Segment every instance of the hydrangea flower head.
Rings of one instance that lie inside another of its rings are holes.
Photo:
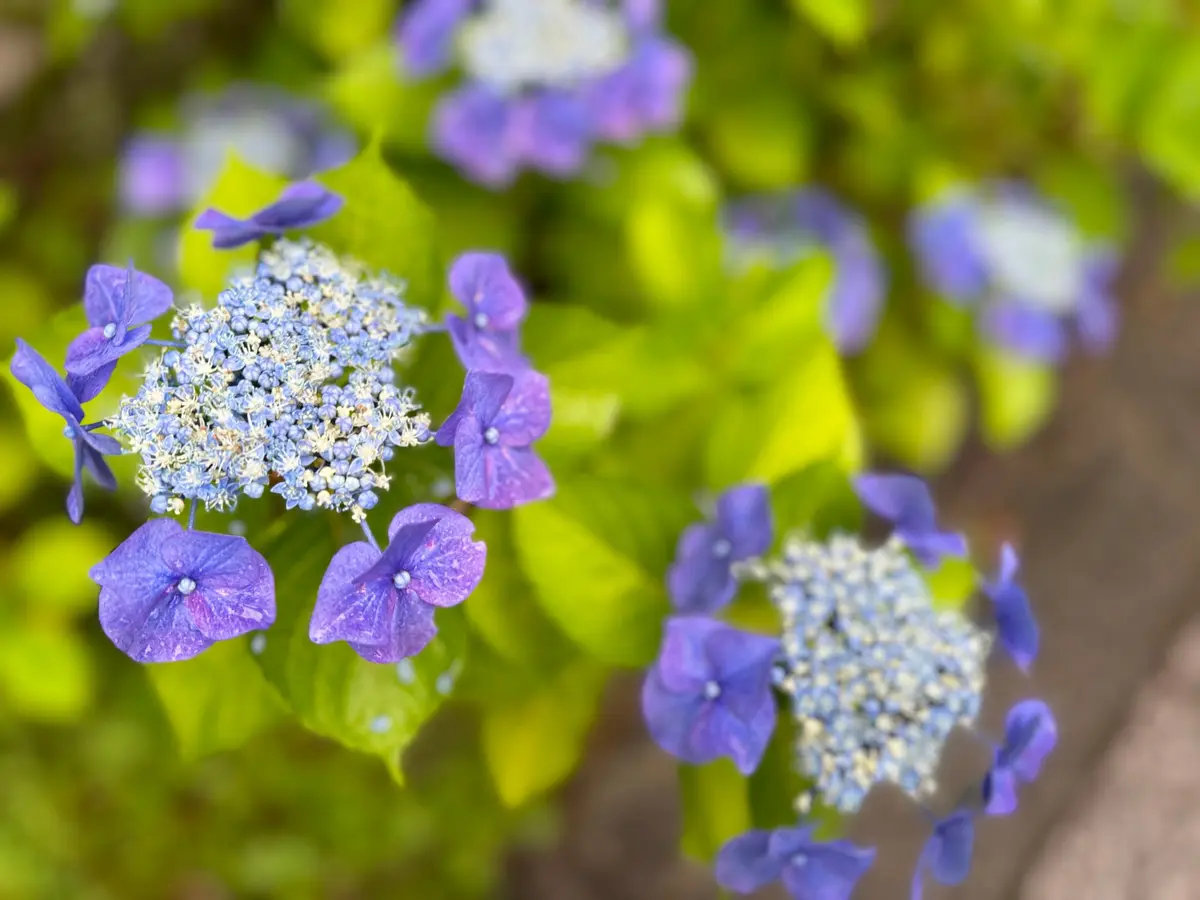
[[[451,292],[467,310],[464,316],[449,314],[446,318],[447,328],[457,355],[467,370],[499,372],[515,375],[530,367],[529,362],[519,351],[519,328],[528,311],[528,303],[523,290],[511,272],[504,258],[496,254],[475,252],[461,255],[453,265],[449,277]]]
[[[692,73],[687,52],[660,34],[656,4],[641,0],[624,4],[603,0],[419,0],[407,8],[399,20],[397,38],[408,77],[425,77],[455,66],[461,71],[464,83],[441,99],[434,116],[433,143],[438,153],[477,181],[494,186],[507,185],[525,167],[560,177],[573,176],[584,164],[596,142],[633,143],[649,132],[673,130],[681,115],[682,96]]]
[[[770,548],[774,532],[768,493],[764,485],[751,484],[731,488],[718,497],[714,521],[690,525],[680,537],[675,560],[668,572],[667,580],[670,596],[677,610],[684,613],[715,613],[727,604],[737,591],[737,582],[732,571],[733,564],[763,554]]]
[[[1031,783],[1039,776],[1044,760],[1057,744],[1057,725],[1051,709],[1041,700],[1026,700],[1018,703],[1007,714],[1004,743],[996,749],[993,764],[984,783],[983,793],[988,815],[1008,815],[1015,811],[1017,804],[1016,787],[1021,783]]]
[[[218,641],[269,627],[275,620],[275,593],[272,573],[265,559],[241,537],[185,530],[173,519],[154,519],[141,526],[89,574],[100,586],[99,615],[102,628],[116,646],[139,662],[170,662],[191,658]]]
[[[1063,212],[1022,184],[1001,183],[949,194],[916,212],[910,224],[910,241],[926,280],[934,290],[952,302],[977,308],[980,326],[987,338],[1012,352],[1038,361],[1057,362],[1065,356],[1073,331],[1086,349],[1097,353],[1110,347],[1117,333],[1117,306],[1111,291],[1116,262],[1109,248],[1088,241]]]
[[[660,657],[643,684],[643,710],[651,735],[664,748],[680,759],[697,765],[730,756],[740,771],[748,775],[758,766],[776,723],[776,705],[771,689],[772,665],[779,649],[777,640],[747,633],[707,618],[686,616],[668,619]]]
[[[721,886],[741,894],[749,894],[779,880],[793,900],[849,900],[858,882],[874,862],[874,849],[858,847],[847,841],[818,842],[812,839],[812,827],[778,828],[773,831],[753,830],[731,840],[721,849],[715,864],[716,879]]]
[[[454,447],[456,488],[459,499],[487,509],[505,509],[551,497],[555,489],[553,477],[531,445],[545,434],[549,427],[551,416],[548,382],[545,376],[532,369],[514,376],[500,373],[470,372],[466,376],[463,394],[458,406],[436,434],[437,444]]]
[[[1039,643],[1039,629],[1031,610],[1026,591],[1015,581],[1020,564],[1015,551],[1007,542],[1001,549],[1000,569],[996,578],[985,584],[984,591],[991,600],[994,608],[1000,642],[1008,654],[1022,670],[1027,672],[1037,655]]]
[[[459,604],[472,592],[482,578],[486,553],[484,544],[470,540],[475,526],[464,515],[437,504],[417,504],[395,515],[388,530],[389,544],[382,552],[366,542],[348,544],[337,552],[321,583],[309,633],[315,644],[346,640],[359,655],[372,662],[393,663],[420,652],[435,635],[434,609]]]
[[[855,479],[854,486],[856,493],[865,506],[877,515],[891,522],[904,543],[925,566],[935,568],[944,556],[963,557],[967,552],[966,540],[961,534],[939,531],[936,524],[936,509],[926,482],[914,476],[889,474],[866,474]]]
[[[729,204],[724,213],[727,258],[734,270],[761,263],[773,268],[783,268],[820,249],[832,255],[837,270],[825,311],[826,328],[840,351],[850,354],[863,350],[874,335],[886,291],[886,273],[863,219],[829,193],[818,188],[749,197]]]
[[[356,148],[351,134],[334,125],[320,106],[270,86],[240,82],[214,94],[197,94],[185,98],[181,110],[182,127],[176,132],[139,132],[125,145],[119,165],[118,189],[124,208],[137,215],[154,216],[187,211],[199,201],[217,177],[230,151],[257,168],[300,180],[349,161]]]
[[[84,510],[82,474],[85,467],[104,489],[113,490],[116,484],[112,471],[103,459],[104,455],[120,455],[123,449],[113,438],[95,431],[96,426],[83,425],[85,415],[80,397],[67,381],[35,350],[18,337],[17,346],[10,368],[14,377],[32,391],[39,403],[46,409],[61,416],[65,423],[63,435],[73,442],[75,454],[75,468],[73,485],[68,494],[67,509],[71,521],[77,524],[81,521]],[[88,386],[88,379],[83,380],[81,393],[93,395],[99,391]],[[102,376],[107,380],[110,370]]]
[[[752,521],[765,523],[759,549],[717,574],[734,582],[731,590],[719,578],[721,604],[668,620],[663,646],[643,685],[643,713],[656,743],[681,760],[695,764],[731,755],[744,775],[752,773],[767,750],[775,717],[772,693],[787,706],[795,724],[789,758],[802,786],[794,797],[796,827],[750,831],[729,841],[717,856],[716,879],[727,889],[748,894],[778,879],[795,900],[848,899],[875,853],[843,841],[815,842],[813,815],[818,806],[849,816],[858,812],[876,785],[891,784],[914,800],[936,825],[917,865],[911,891],[918,900],[927,874],[944,884],[960,884],[969,872],[977,802],[940,817],[927,808],[938,794],[938,766],[954,729],[973,730],[981,708],[992,637],[959,611],[937,607],[919,560],[966,549],[962,539],[939,531],[928,489],[916,479],[870,474],[857,479],[862,502],[897,524],[883,545],[868,547],[856,536],[837,532],[820,541],[801,531],[787,535],[777,556],[764,556],[771,543],[766,488],[756,496],[741,487],[742,497],[754,497]],[[1010,713],[1004,743],[996,748],[992,769],[967,791],[993,815],[1014,809],[1017,783],[1033,781],[1056,739],[1053,719],[1044,703],[1026,700]],[[746,582],[761,583],[778,616],[779,638],[746,634],[712,617]],[[738,719],[756,726],[739,733],[714,731],[712,718],[729,692],[716,674],[721,658],[714,645],[756,679],[769,677],[769,689],[753,678],[755,700]],[[711,545],[715,531],[681,541],[680,561],[690,558],[682,549]],[[1011,585],[1016,563],[1006,565],[1000,581]],[[754,651],[739,649],[739,642],[754,642]],[[754,667],[744,669],[744,658],[753,655]]]
[[[342,198],[313,182],[301,182],[288,186],[283,192],[280,199],[245,219],[238,219],[211,208],[205,210],[196,219],[195,228],[213,232],[213,247],[219,249],[232,249],[258,240],[269,235],[281,235],[287,230],[311,227],[333,216],[343,205]]]
[[[131,265],[124,269],[107,265],[94,265],[87,272],[83,305],[90,327],[68,345],[65,366],[69,378],[73,379],[83,402],[94,398],[109,380],[119,358],[143,345],[150,335],[150,322],[166,313],[172,306],[173,294],[168,286],[152,276],[135,270]]]

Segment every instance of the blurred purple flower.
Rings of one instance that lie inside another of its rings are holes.
[[[773,523],[768,491],[764,485],[751,484],[730,488],[717,499],[715,521],[694,524],[687,527],[678,541],[675,559],[667,573],[668,590],[676,609],[685,613],[714,613],[729,603],[736,593],[737,583],[732,573],[732,564],[763,554],[769,549],[773,538]]]
[[[241,537],[185,530],[173,519],[156,519],[146,522],[89,573],[100,586],[99,615],[102,628],[117,647],[138,662],[170,662],[192,658],[215,643],[269,627],[275,620],[275,593],[272,573],[265,559]]]
[[[116,440],[109,436],[95,433],[93,429],[98,426],[86,426],[81,423],[85,414],[79,397],[68,383],[46,360],[24,341],[17,338],[17,350],[12,359],[10,369],[14,377],[31,390],[40,404],[48,410],[61,416],[66,423],[63,434],[74,443],[75,455],[74,481],[67,498],[67,510],[71,521],[77,524],[81,521],[84,509],[82,474],[84,468],[91,472],[98,484],[109,491],[116,488],[115,478],[103,455],[119,455],[123,452]],[[83,379],[83,389],[90,391],[89,379]]]
[[[1027,672],[1037,656],[1039,644],[1039,628],[1031,610],[1026,592],[1016,581],[1020,562],[1014,549],[1006,542],[1001,549],[1000,569],[995,579],[984,584],[984,591],[992,602],[997,623],[999,641],[1009,655],[1022,671]]]
[[[466,316],[451,315],[446,316],[447,327],[455,350],[464,367],[470,371],[500,372],[514,375],[530,367],[529,362],[519,351],[519,328],[528,311],[528,303],[521,287],[512,274],[503,256],[487,253],[465,253],[455,261],[449,276],[451,292],[466,308]]]
[[[1017,786],[1022,783],[1032,783],[1039,775],[1044,760],[1057,744],[1057,725],[1051,710],[1042,700],[1021,700],[1007,714],[1004,743],[996,749],[993,764],[984,781],[983,796],[987,814],[995,816],[1009,815],[1017,809]]]
[[[119,163],[118,190],[124,208],[137,215],[158,216],[186,210],[203,196],[219,173],[230,150],[251,165],[294,179],[304,179],[350,160],[357,146],[352,134],[333,124],[321,106],[268,85],[238,82],[215,94],[198,94],[187,97],[181,105],[182,127],[175,133],[137,133],[126,145]]]
[[[757,768],[776,724],[776,707],[772,687],[772,667],[779,650],[778,640],[740,631],[707,617],[674,617],[667,620],[660,655],[644,681],[642,695],[643,714],[651,734],[660,747],[687,763],[703,764],[727,755],[744,775]]]
[[[195,222],[196,229],[213,231],[213,248],[230,250],[270,235],[280,235],[290,229],[300,229],[313,226],[331,217],[341,209],[344,201],[340,196],[313,182],[300,182],[287,187],[278,200],[246,219],[240,220],[211,208],[202,212]]]
[[[837,270],[825,311],[826,328],[840,351],[851,355],[865,349],[875,333],[886,291],[886,273],[863,219],[822,188],[807,189],[749,197],[729,204],[724,213],[726,238],[732,264],[738,268],[760,261],[777,268],[790,265],[818,248],[831,254]]]
[[[780,881],[793,900],[849,900],[858,882],[874,861],[875,850],[857,846],[845,840],[819,842],[812,839],[813,827],[802,826],[793,828],[780,828],[773,831],[753,830],[730,840],[719,852],[715,868],[716,879],[721,886],[740,894],[750,894],[775,881]]]
[[[393,663],[419,653],[435,636],[434,608],[458,605],[474,590],[483,576],[486,554],[485,544],[471,540],[475,525],[462,514],[441,505],[424,503],[404,509],[393,518],[388,530],[389,546],[382,552],[366,542],[351,543],[337,551],[323,578],[309,628],[310,639],[319,644],[345,640],[363,659],[378,663]]]
[[[1114,343],[1117,325],[1117,304],[1111,292],[1116,262],[1108,249],[1091,244],[1062,211],[1026,185],[1016,182],[995,182],[969,192],[957,191],[912,213],[909,229],[910,243],[923,276],[933,290],[952,303],[979,307],[979,328],[994,343],[1024,358],[1056,364],[1065,358],[1072,328],[1088,352],[1104,352]]]
[[[547,432],[551,418],[548,382],[545,376],[532,370],[513,375],[470,371],[467,375],[460,404],[436,433],[436,441],[440,446],[454,446],[456,490],[459,499],[487,509],[506,509],[552,496],[555,489],[554,477],[530,446]]]
[[[857,477],[854,483],[856,493],[865,506],[877,515],[892,523],[896,532],[922,564],[930,568],[936,567],[944,556],[965,557],[967,552],[966,540],[960,533],[938,531],[936,520],[936,509],[927,485],[918,477],[906,475],[865,474]]]
[[[675,130],[681,117],[683,96],[692,75],[692,61],[685,49],[662,36],[657,0],[628,0],[619,8],[572,0],[540,0],[524,3],[469,3],[464,0],[417,0],[400,17],[396,33],[405,71],[419,79],[459,63],[465,79],[441,98],[433,116],[432,145],[437,153],[479,183],[495,188],[508,186],[522,170],[532,169],[557,178],[571,178],[584,167],[597,140],[632,145],[648,133]],[[540,42],[555,40],[554,48],[544,48]]]
[[[119,358],[138,348],[149,338],[151,327],[148,323],[167,312],[172,307],[173,293],[168,286],[154,277],[136,270],[130,265],[126,268],[100,264],[91,266],[86,277],[83,305],[90,327],[72,342],[67,349],[65,367],[69,378],[73,378],[81,392],[81,401],[92,399],[106,384]]]
[[[969,873],[974,843],[974,820],[969,810],[960,810],[935,823],[933,833],[926,843],[919,858],[912,882],[911,900],[922,900],[924,876],[929,873],[937,883],[948,886],[957,886],[964,881]]]

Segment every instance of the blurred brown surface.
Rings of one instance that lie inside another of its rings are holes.
[[[1200,857],[1193,853],[1200,830],[1193,800],[1200,795],[1200,715],[1194,711],[1200,677],[1200,623],[1187,627],[1198,610],[1200,521],[1200,304],[1157,288],[1149,276],[1155,249],[1162,246],[1163,213],[1149,212],[1125,279],[1126,320],[1119,346],[1109,360],[1073,362],[1064,380],[1062,406],[1050,427],[1022,451],[1000,458],[972,453],[938,485],[947,522],[969,523],[976,548],[1014,540],[1025,559],[1025,580],[1043,628],[1043,649],[1031,681],[998,658],[983,719],[984,729],[997,731],[1011,702],[1034,694],[1048,699],[1060,720],[1060,744],[1037,785],[1025,791],[1015,817],[981,822],[971,877],[960,889],[928,888],[926,898],[1061,900],[1119,898],[1155,900],[1200,896]],[[619,686],[591,759],[567,792],[571,812],[563,845],[550,854],[520,856],[512,862],[511,895],[520,900],[706,900],[716,895],[708,876],[679,859],[673,842],[679,826],[672,766],[640,734],[632,683]],[[855,896],[857,900],[906,898],[914,860],[924,835],[912,805],[894,793],[876,792],[853,829],[857,838],[880,847],[878,862]],[[980,774],[977,751],[962,752],[962,742],[946,762],[943,784],[953,792]],[[1179,639],[1166,670],[1162,660]]]

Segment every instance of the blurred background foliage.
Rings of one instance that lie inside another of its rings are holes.
[[[769,481],[783,526],[851,524],[844,477],[875,457],[936,474],[974,434],[995,451],[1020,445],[1053,413],[1057,374],[979,343],[963,313],[920,288],[904,242],[907,213],[949,184],[1003,175],[1028,177],[1068,208],[1085,233],[1120,243],[1131,231],[1126,211],[1131,175],[1146,172],[1184,201],[1200,195],[1200,7],[1183,0],[910,0],[712,0],[669,3],[669,30],[696,55],[696,74],[681,134],[598,154],[582,178],[566,185],[527,175],[505,193],[473,187],[426,151],[427,118],[441,83],[404,81],[392,37],[396,0],[9,0],[0,13],[0,345],[22,335],[56,361],[83,320],[76,301],[89,263],[127,260],[211,300],[231,261],[179,226],[188,215],[138,218],[121,210],[115,172],[131,134],[182,129],[186,98],[242,83],[270,84],[318,103],[355,136],[362,155],[321,178],[350,202],[316,237],[409,278],[414,298],[435,310],[445,304],[444,264],[468,247],[504,251],[537,300],[524,334],[527,352],[551,380],[556,419],[543,447],[560,483],[555,499],[506,514],[474,514],[490,553],[486,581],[460,610],[442,611],[440,641],[411,666],[370,667],[341,647],[314,648],[297,631],[332,548],[350,539],[346,523],[318,516],[281,520],[268,500],[238,510],[249,537],[272,560],[280,588],[280,622],[263,643],[231,641],[188,663],[139,668],[109,646],[95,622],[96,591],[86,574],[146,513],[137,491],[88,496],[90,520],[76,529],[61,514],[70,453],[54,421],[12,390],[0,397],[0,573],[0,897],[472,897],[495,891],[507,847],[553,840],[558,820],[552,792],[577,767],[612,667],[642,667],[653,657],[667,604],[662,577],[698,495],[748,478]],[[815,255],[783,270],[725,271],[718,213],[729,195],[824,184],[864,213],[890,272],[885,320],[866,354],[842,361],[819,325],[832,262]],[[689,850],[704,856],[721,833],[779,817],[783,764],[736,788],[717,766],[701,778],[685,771]],[[445,498],[450,456],[424,450],[401,454],[379,521],[413,500]],[[427,340],[408,370],[436,421],[455,406],[463,377],[447,346]],[[206,194],[233,214],[251,211],[281,183],[232,156]],[[110,408],[136,383],[131,364],[97,403]],[[960,600],[971,573],[941,574],[938,589]],[[1189,243],[1176,251],[1178,278],[1198,277]],[[117,477],[130,486],[135,466],[123,459]]]

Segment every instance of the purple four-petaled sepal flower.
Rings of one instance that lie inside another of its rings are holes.
[[[662,748],[687,763],[704,764],[728,756],[744,775],[757,769],[776,724],[776,707],[772,687],[772,667],[780,649],[778,640],[739,630],[711,618],[687,616],[668,618],[659,657],[644,679],[641,707],[651,735]]]
[[[973,191],[956,191],[912,213],[908,237],[925,281],[950,303],[978,307],[979,329],[991,342],[1015,354],[1038,362],[1057,363],[1066,357],[1073,331],[1087,352],[1105,352],[1117,337],[1118,309],[1113,290],[1116,260],[1108,247],[1089,241],[1058,208],[1025,184],[1001,181]]]
[[[398,20],[395,35],[406,75],[425,78],[437,74],[450,65],[454,37],[458,26],[474,6],[474,0],[420,0],[407,6]]]
[[[265,559],[241,537],[187,530],[173,519],[152,519],[140,527],[89,573],[100,586],[99,615],[102,628],[117,647],[138,662],[168,662],[189,659],[218,642],[269,627],[275,620],[275,593],[272,572]]]
[[[714,613],[729,603],[737,592],[737,582],[732,572],[732,564],[766,553],[773,539],[773,520],[767,488],[763,485],[749,484],[728,489],[717,500],[714,521],[688,525],[678,541],[675,559],[667,573],[667,585],[674,607],[684,613]]]
[[[1022,783],[1031,783],[1037,779],[1044,760],[1057,744],[1057,725],[1051,709],[1041,700],[1032,699],[1019,702],[1009,712],[1006,719],[1004,743],[995,750],[993,764],[984,781],[983,798],[987,814],[996,816],[1009,815],[1017,809],[1017,786]]]
[[[437,444],[454,447],[456,490],[459,499],[486,509],[506,509],[553,496],[556,484],[546,465],[530,446],[545,434],[550,425],[551,411],[548,382],[545,376],[532,369],[514,375],[473,371],[467,374],[460,404],[436,433]]]
[[[1018,667],[1027,672],[1037,656],[1039,644],[1039,629],[1032,612],[1027,594],[1016,579],[1019,568],[1019,560],[1013,547],[1005,542],[1001,550],[1000,568],[996,578],[985,583],[984,591],[992,602],[996,620],[999,641]]]
[[[233,249],[260,239],[268,235],[282,235],[286,230],[311,227],[331,217],[342,208],[343,198],[314,182],[304,181],[287,186],[278,200],[245,219],[238,219],[211,208],[202,212],[195,222],[196,229],[213,231],[213,247],[219,249]]]
[[[824,311],[825,329],[841,353],[853,354],[864,350],[875,334],[886,291],[886,272],[863,218],[832,194],[818,187],[744,198],[729,204],[723,214],[728,257],[737,268],[759,260],[776,267],[793,264],[818,246],[831,256],[837,268]]]
[[[751,831],[727,841],[717,856],[715,867],[716,880],[722,887],[740,894],[749,894],[779,880],[793,900],[849,900],[858,882],[874,862],[875,849],[859,847],[845,840],[818,842],[812,838],[813,827],[803,825],[799,827]]]
[[[953,886],[961,884],[969,874],[974,842],[974,820],[971,812],[965,809],[956,811],[949,816],[936,822],[932,833],[925,845],[919,858],[912,882],[910,900],[922,900],[924,879],[927,873],[939,884]]]
[[[967,552],[966,539],[962,534],[937,530],[936,510],[929,488],[922,479],[908,475],[866,474],[857,477],[854,482],[855,491],[862,503],[874,513],[892,523],[895,531],[921,563],[927,567],[936,567],[943,557],[964,557]]]
[[[46,360],[24,341],[18,338],[16,352],[13,357],[10,368],[14,377],[32,391],[38,401],[44,408],[61,416],[65,422],[64,435],[73,442],[75,453],[74,481],[67,498],[67,510],[71,521],[77,524],[82,520],[84,505],[82,482],[82,472],[85,467],[104,489],[113,490],[116,486],[115,477],[102,456],[109,455],[121,455],[122,449],[116,440],[109,436],[96,433],[94,427],[83,425],[84,413],[80,398],[72,387]]]
[[[453,265],[449,278],[451,292],[467,310],[464,316],[452,314],[446,316],[447,327],[454,349],[464,367],[470,371],[500,372],[515,375],[529,368],[529,361],[519,351],[519,328],[528,311],[528,303],[524,291],[513,275],[504,258],[496,254],[472,252],[461,255]]]
[[[83,305],[90,327],[72,342],[67,349],[65,366],[71,386],[84,403],[97,395],[110,378],[118,359],[141,346],[149,337],[152,328],[148,323],[167,312],[172,307],[173,293],[166,284],[150,275],[136,270],[130,264],[127,268],[98,264],[91,267],[86,275]]]
[[[382,552],[366,542],[351,543],[337,551],[321,583],[309,630],[311,640],[319,644],[345,640],[362,658],[375,663],[392,663],[417,654],[428,645],[438,631],[434,619],[435,608],[460,604],[478,585],[484,572],[486,546],[471,539],[475,524],[459,513],[439,504],[417,504],[396,514],[388,528],[389,544]]]

